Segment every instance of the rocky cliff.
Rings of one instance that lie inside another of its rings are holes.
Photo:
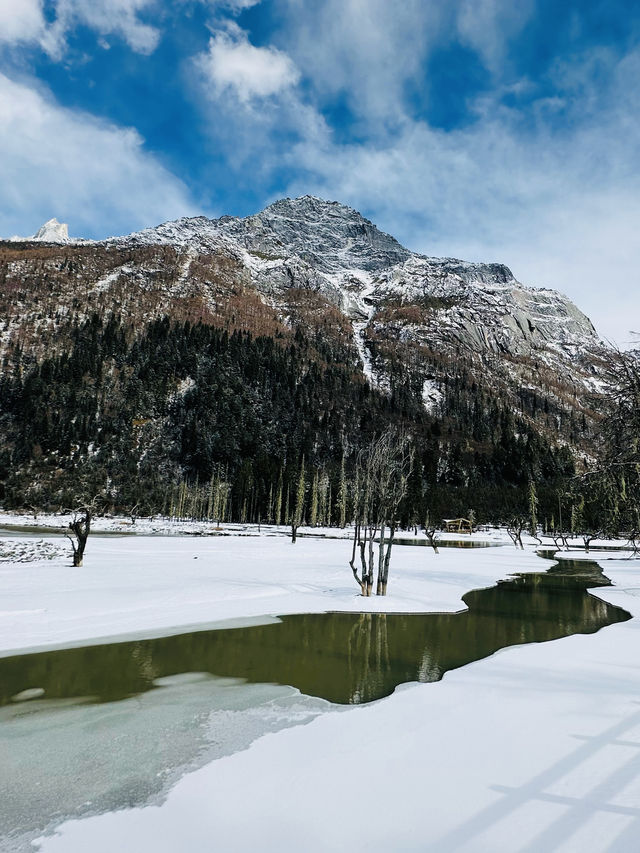
[[[339,337],[357,373],[375,389],[388,396],[400,379],[410,377],[415,387],[421,387],[426,410],[436,413],[452,376],[463,365],[481,386],[511,397],[515,408],[522,408],[523,396],[537,395],[552,403],[551,409],[591,415],[592,394],[599,390],[599,360],[603,345],[589,319],[566,297],[552,290],[529,288],[519,283],[508,268],[500,263],[475,264],[448,258],[435,258],[411,252],[354,210],[342,204],[307,196],[277,201],[259,213],[245,218],[185,218],[129,235],[96,242],[69,240],[66,227],[52,220],[30,241],[6,243],[2,252],[2,347],[18,341],[36,354],[64,345],[64,324],[72,313],[78,321],[94,312],[123,314],[142,325],[159,315],[246,327],[255,333],[274,334],[300,323]]]

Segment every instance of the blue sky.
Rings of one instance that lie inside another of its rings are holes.
[[[98,237],[127,232],[182,215],[250,214],[280,196],[310,193],[351,204],[411,248],[431,254],[506,262],[523,282],[557,288],[569,294],[607,336],[624,345],[640,326],[640,86],[640,1],[569,0],[303,0],[0,0],[0,234],[30,234],[51,215],[68,222],[74,236]]]

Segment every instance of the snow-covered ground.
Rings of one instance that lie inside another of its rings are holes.
[[[511,548],[464,549],[475,559],[463,559],[458,549],[442,548],[437,557],[430,548],[395,546],[388,597],[363,599],[348,566],[352,544],[345,540],[300,537],[294,545],[284,536],[253,535],[208,537],[90,536],[82,569],[70,567],[70,545],[66,543],[67,556],[50,557],[53,548],[64,554],[66,540],[52,537],[40,539],[44,558],[27,563],[0,559],[0,657],[23,651],[136,637],[182,633],[191,626],[260,618],[267,616],[335,610],[404,612],[453,611],[462,609],[461,596],[470,589],[488,586],[513,570],[536,571],[542,562],[531,551],[518,554]],[[25,546],[20,538],[1,539],[7,556],[12,546],[21,561]],[[30,544],[30,556],[37,556],[37,546]]]
[[[616,556],[601,563],[615,585],[593,593],[632,612],[634,618],[591,635],[578,635],[548,643],[507,648],[492,657],[447,673],[442,682],[404,686],[386,699],[338,713],[313,713],[306,725],[281,729],[256,738],[248,747],[210,762],[177,780],[163,802],[65,822],[38,844],[43,853],[96,853],[124,849],[144,853],[263,850],[348,851],[465,851],[477,853],[637,851],[640,831],[640,562]],[[91,537],[82,569],[71,569],[68,558],[48,552],[42,560],[0,563],[0,648],[5,655],[20,649],[96,642],[111,637],[171,633],[195,624],[279,614],[328,610],[459,611],[462,594],[518,571],[538,571],[546,565],[530,550],[519,552],[512,547],[432,550],[398,546],[393,555],[388,598],[361,599],[348,569],[349,545],[342,540],[301,538],[294,546],[283,537],[139,537]]]
[[[126,516],[97,516],[92,519],[91,529],[94,533],[148,536],[183,536],[187,535],[218,536],[290,536],[290,527],[286,525],[273,525],[249,523],[223,523],[220,527],[216,522],[179,519],[160,516],[131,518]],[[0,510],[0,537],[8,533],[33,532],[53,532],[64,534],[68,529],[71,514],[39,513],[35,515]],[[505,528],[480,525],[473,534],[437,532],[438,542],[471,542],[491,544],[510,544],[511,540]],[[301,527],[297,530],[300,537],[350,539],[353,534],[353,528],[319,527]],[[522,533],[523,545],[556,548],[552,536],[543,536],[539,539],[532,538],[526,531]],[[423,530],[396,530],[395,539],[425,539]],[[625,540],[598,540],[590,542],[592,548],[603,547],[625,548]],[[579,535],[567,539],[571,549],[583,549],[583,540]]]

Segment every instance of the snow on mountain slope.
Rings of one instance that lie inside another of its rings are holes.
[[[431,304],[441,325],[440,333],[459,343],[466,343],[477,348],[520,355],[530,355],[545,348],[581,348],[586,344],[598,345],[599,339],[591,321],[567,298],[554,290],[529,288],[517,282],[508,268],[497,264],[466,264],[455,260],[428,258],[414,255],[405,262],[383,271],[378,278],[376,294],[381,301],[396,299],[402,304]]]
[[[184,218],[120,238],[113,238],[110,242],[133,244],[169,243],[175,245],[192,245],[204,252],[221,245],[243,250],[262,260],[282,260],[295,256],[313,268],[324,273],[341,272],[348,269],[378,271],[405,260],[412,255],[392,237],[382,232],[356,211],[337,202],[327,202],[310,195],[297,199],[283,199],[275,202],[257,214],[243,218],[227,216],[214,220],[204,217]]]
[[[570,374],[583,386],[592,369],[577,370],[574,362],[599,350],[602,345],[590,320],[566,297],[555,291],[522,286],[507,267],[498,263],[478,264],[447,258],[433,258],[410,252],[356,211],[339,203],[308,196],[277,201],[258,214],[242,218],[226,216],[214,221],[205,217],[181,219],[107,242],[113,246],[168,244],[204,254],[227,253],[243,266],[255,288],[276,304],[283,292],[292,287],[315,289],[350,317],[354,325],[354,340],[367,380],[373,385],[388,387],[382,363],[374,365],[367,341],[370,333],[444,348],[461,347],[473,353],[483,352],[531,358]],[[414,322],[393,316],[414,305]]]
[[[65,242],[69,241],[68,227],[66,223],[60,223],[56,218],[52,218],[45,223],[36,233],[32,239],[37,240],[51,242]]]
[[[428,379],[438,385],[445,377],[433,360],[466,359],[482,379],[509,384],[516,393],[518,387],[548,389],[560,380],[566,400],[592,392],[603,345],[590,321],[568,298],[554,291],[527,287],[518,282],[506,266],[496,263],[470,263],[449,258],[434,258],[411,252],[349,206],[309,196],[276,201],[261,212],[247,217],[185,218],[101,242],[69,240],[66,227],[51,219],[33,239],[63,242],[95,255],[95,282],[89,284],[89,292],[98,292],[108,301],[110,287],[127,298],[128,287],[154,293],[158,309],[169,310],[174,299],[195,294],[211,307],[220,299],[214,281],[251,288],[267,310],[277,312],[287,324],[289,293],[309,290],[339,309],[352,327],[354,355],[360,362],[364,380],[379,390],[389,393],[393,385],[391,374],[400,361],[419,383]],[[12,274],[20,278],[22,262],[12,262]],[[133,251],[146,258],[136,263],[130,260]],[[200,273],[215,268],[217,279]]]

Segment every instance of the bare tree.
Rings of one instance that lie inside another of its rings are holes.
[[[424,524],[424,530],[428,543],[433,550],[435,554],[439,553],[438,545],[437,545],[439,534],[440,532],[435,524],[431,522],[429,512],[427,512]]]
[[[68,528],[71,532],[66,534],[71,543],[73,551],[73,567],[81,567],[83,564],[83,557],[88,537],[89,537],[92,517],[92,507],[88,506],[83,506],[73,510],[73,516]]]
[[[537,515],[539,503],[537,492],[534,479],[532,477],[529,481],[528,492],[529,524],[529,532],[531,536],[537,540],[539,544],[542,544],[542,540],[538,534],[538,519]]]
[[[521,536],[526,524],[525,519],[521,516],[514,516],[507,525],[507,532],[514,544],[516,548],[524,549]]]
[[[570,550],[569,544],[567,540],[567,534],[560,529],[554,529],[551,533],[552,538],[555,546],[557,550]]]
[[[398,508],[407,491],[407,483],[413,459],[413,453],[408,435],[389,429],[359,452],[354,480],[355,493],[354,497],[355,519],[354,543],[350,565],[355,579],[365,597],[372,594],[374,573],[377,556],[377,574],[376,595],[386,595],[391,554],[397,523]],[[357,546],[360,552],[361,572],[358,576],[355,556]]]
[[[590,552],[590,545],[593,540],[599,539],[601,535],[599,531],[591,531],[587,532],[583,532],[582,536],[585,552]]]

